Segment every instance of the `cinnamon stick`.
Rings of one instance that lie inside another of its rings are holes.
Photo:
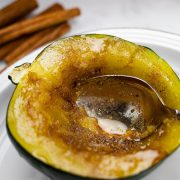
[[[5,58],[6,62],[10,65],[11,64],[17,60],[24,56],[30,52],[44,44],[54,40],[56,39],[68,31],[69,31],[70,27],[65,21],[64,23],[40,31],[31,36],[24,41],[17,47],[16,47],[14,51],[10,52]],[[60,8],[56,3],[53,7],[53,10],[61,10],[63,9],[62,5]],[[51,7],[50,11],[52,9]],[[46,11],[47,13],[47,10]]]
[[[54,4],[43,11],[39,14],[33,17],[33,18],[36,17],[40,17],[42,15],[47,14],[52,12],[64,10],[64,8],[61,4],[57,3],[54,3]]]
[[[4,60],[4,58],[11,50],[12,52],[14,48],[15,49],[19,44],[25,40],[26,40],[27,37],[23,37],[21,38],[6,44],[0,47],[0,60]]]
[[[1,10],[0,11],[0,27],[2,27],[11,23],[17,20],[17,19],[26,15],[39,6],[38,5],[38,4],[36,0],[16,0],[16,1],[7,6]]]
[[[45,30],[35,34],[30,38],[19,45],[14,51],[10,53],[5,57],[7,64],[11,64],[22,57],[38,47],[39,47],[44,44],[54,40],[56,39],[68,31],[69,31],[70,27],[67,23],[63,23],[63,24],[53,27],[49,28]]]
[[[0,60],[4,60],[8,53],[11,53],[11,51],[20,45],[20,44],[33,36],[34,35],[28,35],[30,36],[21,37],[5,44],[6,45],[2,45],[0,48]],[[52,6],[45,10],[41,13],[36,16],[37,17],[42,15],[45,14],[52,12],[59,11],[63,10],[63,9],[62,5],[61,5],[57,3],[53,4]]]
[[[16,38],[26,34],[32,33],[40,30],[46,28],[59,24],[62,22],[67,20],[80,14],[80,12],[79,8],[72,8],[74,9],[65,10],[58,12],[54,12],[39,16],[31,19],[25,20],[22,22],[17,23],[6,28],[0,30],[0,44],[2,44]]]

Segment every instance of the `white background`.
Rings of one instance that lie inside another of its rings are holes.
[[[180,0],[59,0],[60,4],[61,3],[67,8],[76,7],[74,6],[80,7],[82,13],[81,16],[71,21],[72,27],[70,34],[77,34],[83,32],[101,28],[114,27],[140,27],[161,30],[176,33],[180,33]],[[38,13],[50,5],[54,2],[59,2],[56,0],[38,0],[40,7],[33,13]],[[13,0],[0,0],[0,8],[4,6]]]

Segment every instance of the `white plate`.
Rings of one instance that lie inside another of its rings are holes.
[[[11,84],[7,77],[12,68],[16,66],[25,62],[29,62],[33,61],[36,56],[44,47],[38,49],[32,53],[22,59],[10,67],[0,75],[0,179],[5,180],[47,180],[48,178],[36,170],[27,163],[18,154],[10,142],[7,136],[5,126],[5,117],[8,103],[14,89],[14,85]],[[114,29],[97,30],[89,33],[103,33],[118,36],[133,42],[149,47],[159,54],[162,58],[166,59],[173,68],[178,75],[180,75],[180,36],[164,32],[143,29],[129,28],[123,28],[119,29]],[[154,179],[159,180],[180,180],[180,169],[179,171],[180,163],[180,148],[168,158],[156,169],[150,174],[144,177],[143,180],[150,180]]]

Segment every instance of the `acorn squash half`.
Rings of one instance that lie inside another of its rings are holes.
[[[70,177],[74,179],[84,178],[107,179],[117,179],[131,177],[139,177],[145,174],[157,164],[174,151],[180,145],[180,121],[165,116],[162,124],[152,135],[144,139],[137,141],[127,140],[122,139],[120,135],[106,133],[100,128],[96,119],[87,116],[84,110],[76,105],[76,96],[75,87],[79,80],[106,74],[121,74],[135,76],[140,78],[146,81],[157,90],[167,105],[172,108],[180,109],[180,81],[169,65],[150,49],[135,44],[119,38],[107,35],[93,34],[88,35],[80,35],[58,40],[46,48],[40,53],[32,64],[26,66],[26,70],[19,74],[17,69],[10,75],[18,84],[11,99],[8,109],[7,116],[7,127],[9,136],[15,146],[21,155],[27,159],[30,163],[53,179],[58,179],[61,177],[65,179]]]

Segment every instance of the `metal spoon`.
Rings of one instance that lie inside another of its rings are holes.
[[[150,135],[162,124],[164,117],[173,116],[179,120],[180,118],[180,110],[172,109],[166,106],[163,100],[155,89],[149,84],[145,81],[136,77],[123,75],[103,75],[88,79],[85,81],[79,83],[77,87],[77,100],[76,102],[78,106],[82,106],[85,110],[88,116],[92,117],[97,119],[98,123],[102,129],[106,125],[106,132],[113,134],[118,134],[128,139],[135,139],[135,140],[144,138]],[[107,122],[104,126],[102,122]],[[111,126],[113,123],[116,127]],[[111,129],[107,130],[109,126]],[[114,131],[112,130],[114,127]]]

